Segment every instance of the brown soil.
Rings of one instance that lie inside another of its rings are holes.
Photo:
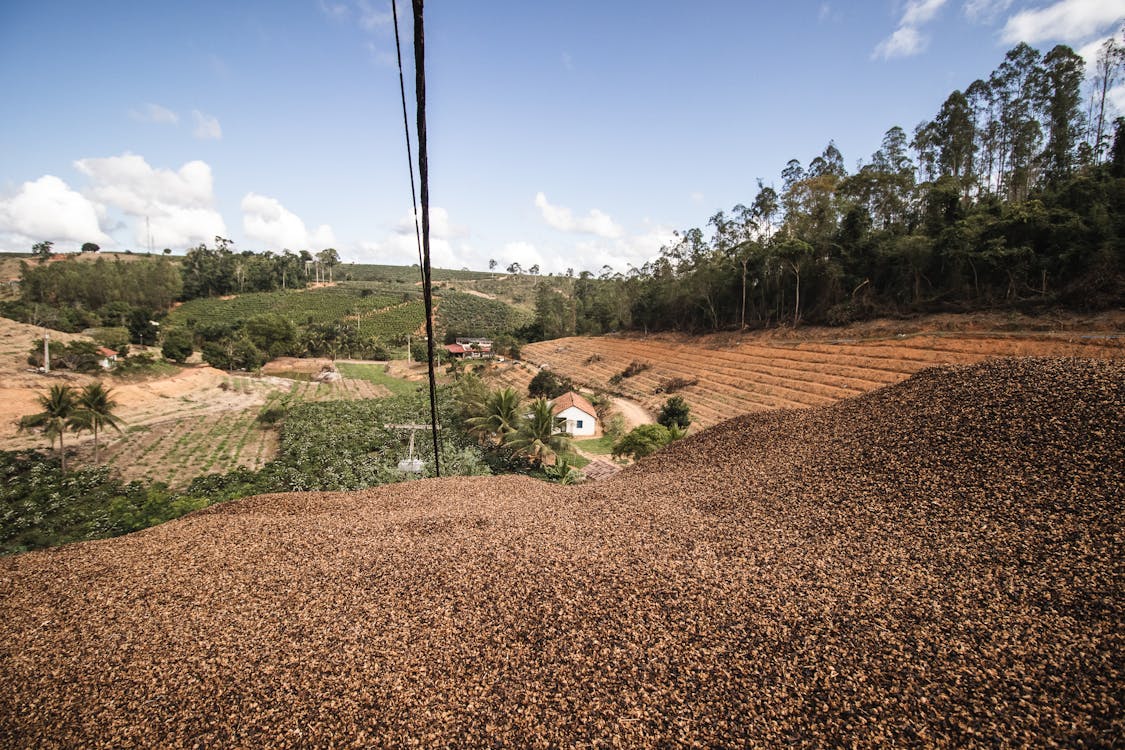
[[[899,384],[833,405],[746,415],[685,440],[602,483],[566,488],[514,476],[416,481],[363,492],[273,495],[232,502],[126,537],[0,559],[0,738],[9,746],[295,747],[376,746],[655,747],[1113,746],[1125,733],[1120,658],[1125,642],[1125,534],[1120,492],[1125,480],[1125,366],[1119,360],[1011,360],[926,370]]]
[[[624,395],[655,414],[670,394],[664,386],[673,380],[698,381],[676,391],[691,406],[695,429],[707,427],[740,414],[779,408],[798,408],[832,403],[903,379],[925,367],[938,364],[965,364],[1002,356],[1072,356],[1125,359],[1125,313],[1110,313],[1090,318],[1028,318],[1008,316],[938,316],[906,321],[874,321],[846,328],[786,330],[690,336],[672,334],[566,338],[527,345],[522,351],[526,359],[569,376],[586,386]],[[609,381],[636,360],[652,367],[614,385]]]

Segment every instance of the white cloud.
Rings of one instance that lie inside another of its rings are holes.
[[[1011,6],[1013,0],[966,0],[963,9],[965,16],[974,23],[991,23],[1001,13]]]
[[[214,207],[212,172],[209,165],[201,161],[189,161],[177,171],[153,168],[140,156],[127,153],[116,157],[80,159],[73,164],[77,170],[91,178],[93,185],[88,192],[95,200],[134,218],[134,239],[141,247],[148,244],[150,231],[154,246],[179,248],[195,244],[226,233],[225,223]]]
[[[130,117],[137,121],[158,124],[169,124],[173,125],[178,124],[179,120],[178,114],[166,108],[154,103],[148,103],[143,108],[129,111]]]
[[[222,130],[219,121],[215,117],[207,115],[197,110],[193,110],[192,114],[195,125],[193,133],[196,138],[207,140],[207,139],[222,140]]]
[[[389,7],[389,3],[380,3],[380,8],[375,8],[370,3],[365,0],[359,0],[356,4],[358,18],[360,26],[369,31],[384,26],[389,25],[393,23],[393,14]]]
[[[931,21],[948,0],[909,0],[899,25],[916,27]]]
[[[611,217],[598,209],[592,209],[585,217],[575,218],[569,208],[551,205],[543,192],[538,192],[535,198],[535,204],[539,209],[544,219],[548,225],[561,231],[586,233],[609,239],[623,236],[623,229],[613,221]]]
[[[243,215],[243,232],[247,238],[257,240],[276,250],[287,248],[295,250],[307,249],[316,250],[335,245],[335,236],[330,226],[323,224],[310,232],[301,218],[287,209],[276,199],[250,192],[242,199],[241,208]]]
[[[919,27],[933,20],[948,0],[908,0],[897,29],[877,45],[872,54],[873,59],[889,59],[915,55],[923,51],[928,43],[928,38],[919,31]]]
[[[872,56],[876,58],[888,59],[911,56],[919,53],[924,50],[928,42],[927,38],[921,35],[916,28],[907,26],[898,28],[895,32],[877,45]]]
[[[61,179],[52,175],[45,175],[33,182],[25,182],[12,198],[0,199],[0,233],[5,237],[3,243],[8,251],[26,251],[36,242],[47,240],[58,243],[64,242],[109,244],[114,241],[100,229],[99,217],[105,212],[96,204],[72,189]]]
[[[1125,18],[1125,0],[1060,0],[1044,8],[1021,11],[1008,19],[1001,33],[1001,39],[1006,43],[1026,42],[1032,44],[1048,40],[1056,40],[1064,42],[1078,42]]]

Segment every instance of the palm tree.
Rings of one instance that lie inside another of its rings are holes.
[[[99,453],[98,434],[100,428],[107,426],[121,432],[120,419],[112,412],[118,405],[112,398],[112,390],[105,388],[100,381],[85,386],[77,398],[77,407],[74,422],[83,429],[91,429],[94,437],[94,461],[96,465],[99,461]]]
[[[65,474],[66,470],[65,453],[63,438],[65,431],[76,427],[75,419],[77,406],[76,396],[73,387],[61,385],[53,385],[48,394],[39,396],[38,401],[43,411],[37,414],[25,416],[19,422],[20,429],[40,428],[44,433],[53,447],[56,435],[59,442],[59,453],[61,470]]]
[[[515,432],[521,420],[520,408],[521,400],[519,393],[511,386],[490,393],[484,404],[482,414],[466,420],[470,432],[483,440],[487,435],[498,443],[502,443],[508,435]]]
[[[509,433],[504,442],[516,452],[527,457],[534,466],[541,466],[546,458],[565,452],[569,447],[570,434],[564,431],[565,420],[554,416],[550,402],[542,397],[532,402],[530,414],[521,421],[514,432]]]

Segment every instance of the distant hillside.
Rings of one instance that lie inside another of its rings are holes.
[[[11,746],[326,746],[335,745],[708,747],[1113,746],[1125,732],[1119,663],[1125,617],[1122,487],[1125,482],[1125,364],[1077,359],[1028,359],[924,370],[902,383],[830,406],[747,415],[684,440],[604,482],[567,488],[512,476],[419,481],[362,492],[268,495],[221,505],[139,533],[0,559],[0,734]]]

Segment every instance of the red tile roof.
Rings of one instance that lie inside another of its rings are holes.
[[[557,415],[566,409],[572,407],[576,407],[591,416],[596,418],[596,411],[589,401],[579,394],[572,391],[564,394],[555,399],[552,404],[552,414]]]

